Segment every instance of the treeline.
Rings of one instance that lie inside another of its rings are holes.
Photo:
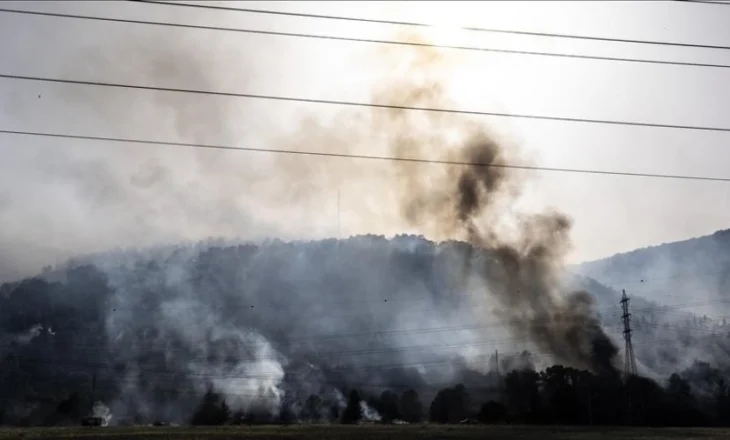
[[[209,389],[190,421],[194,425],[251,424],[307,422],[351,423],[413,423],[426,422],[444,424],[482,423],[489,424],[629,425],[646,426],[730,426],[730,390],[720,372],[705,363],[698,363],[683,374],[672,374],[663,385],[643,377],[600,376],[560,365],[552,366],[540,372],[532,370],[513,370],[504,376],[496,388],[468,388],[462,384],[440,390],[428,406],[423,405],[417,392],[411,389],[399,394],[388,389],[379,395],[369,395],[364,390],[350,389],[345,407],[339,402],[325,403],[321,397],[312,394],[300,407],[297,415],[290,407],[284,407],[278,416],[263,416],[230,409],[224,397]],[[483,400],[486,394],[493,395],[493,399]],[[698,381],[694,389],[689,380]]]
[[[133,424],[164,420],[187,423],[201,404],[201,377],[238,378],[242,389],[275,389],[292,401],[266,401],[258,412],[241,412],[230,398],[225,424],[239,419],[254,423],[274,420],[341,421],[353,385],[366,383],[375,387],[356,391],[364,403],[361,411],[378,413],[382,420],[415,420],[457,423],[467,419],[509,423],[677,424],[682,419],[698,424],[725,424],[725,373],[707,367],[684,368],[696,356],[718,366],[730,365],[727,330],[693,331],[672,323],[664,329],[665,317],[640,305],[634,315],[637,357],[646,368],[666,376],[680,370],[672,385],[633,379],[639,392],[615,378],[605,378],[571,370],[526,371],[520,357],[500,356],[500,372],[517,371],[496,379],[467,367],[472,364],[451,348],[497,337],[485,325],[483,313],[464,292],[476,292],[498,269],[487,255],[459,242],[435,244],[418,237],[387,238],[366,236],[343,240],[193,248],[177,247],[157,252],[118,252],[44,271],[43,275],[0,286],[0,422],[7,424],[50,425],[73,423],[88,413],[95,399],[107,403],[116,420],[129,419]],[[592,280],[582,278],[578,286],[599,297],[599,303],[616,306],[615,293]],[[413,389],[421,410],[403,409],[403,390]],[[661,419],[676,410],[676,401],[691,409],[667,422]],[[319,390],[319,384],[336,384],[341,398]],[[606,313],[605,326],[619,325],[611,313]],[[460,383],[464,386],[438,391],[441,386]],[[373,389],[389,391],[370,395]]]
[[[278,415],[273,415],[256,411],[232,410],[227,403],[224,396],[209,388],[190,420],[191,425],[256,424],[325,423],[333,423],[353,424],[363,422],[402,423],[416,423],[424,421],[424,409],[418,394],[415,390],[410,389],[400,394],[389,390],[384,391],[378,396],[364,397],[357,389],[351,389],[346,398],[343,394],[336,401],[328,401],[321,396],[312,394],[305,401],[292,405],[284,405]]]

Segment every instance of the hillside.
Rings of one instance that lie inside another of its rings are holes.
[[[435,243],[417,236],[361,236],[343,240],[176,246],[145,251],[117,251],[75,260],[62,267],[47,268],[37,277],[0,285],[0,354],[8,367],[0,371],[4,388],[0,400],[8,420],[28,419],[33,423],[57,423],[56,405],[75,407],[74,391],[93,392],[109,405],[114,415],[145,420],[187,417],[209,385],[227,394],[230,404],[270,414],[284,407],[297,408],[309,395],[321,395],[322,408],[344,400],[339,390],[358,385],[371,390],[415,388],[427,402],[437,388],[459,382],[485,385],[498,349],[501,370],[554,363],[591,367],[584,345],[602,343],[586,351],[589,356],[598,356],[598,348],[610,345],[607,360],[618,366],[621,335],[618,293],[585,276],[568,274],[561,292],[544,291],[528,267],[515,274],[525,287],[534,282],[545,296],[531,296],[531,304],[509,296],[497,297],[494,292],[514,285],[497,255],[460,242]],[[661,379],[702,359],[725,366],[726,341],[687,326],[650,302],[634,297],[636,350],[642,372]],[[600,339],[605,333],[613,343]]]
[[[674,310],[686,310],[721,318],[727,313],[727,307],[730,303],[730,236],[730,230],[721,230],[711,235],[644,248],[575,266],[571,270],[592,278],[605,285],[613,287],[617,290],[625,289],[632,295],[642,296],[651,300],[670,305]]]

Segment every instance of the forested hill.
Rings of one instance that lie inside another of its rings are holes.
[[[631,294],[641,296],[665,304],[675,304],[683,309],[699,311],[716,315],[724,315],[730,304],[730,230],[720,230],[711,235],[639,249],[630,252],[618,254],[607,258],[578,265],[570,269],[619,290],[626,289]]]
[[[75,412],[74,394],[95,395],[108,404],[115,416],[145,420],[189,417],[209,387],[228,396],[230,405],[271,414],[286,408],[296,411],[310,395],[317,395],[323,409],[342,400],[342,393],[355,386],[371,391],[416,389],[426,402],[434,398],[437,389],[460,382],[483,387],[488,381],[483,375],[498,348],[501,372],[540,362],[542,366],[558,360],[552,353],[537,352],[524,356],[536,343],[507,330],[489,303],[489,285],[501,270],[493,255],[459,242],[434,243],[419,236],[361,236],[343,240],[178,246],[142,251],[117,251],[75,260],[61,267],[47,268],[38,276],[0,286],[0,354],[6,368],[0,369],[1,401],[5,419],[48,424]],[[634,297],[636,349],[641,371],[659,377],[690,367],[696,359],[726,366],[726,336],[689,326],[650,303]],[[607,334],[617,343],[621,339],[619,294],[586,277],[569,274],[566,289],[588,291],[596,300],[595,309]]]

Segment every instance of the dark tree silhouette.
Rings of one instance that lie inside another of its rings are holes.
[[[88,403],[85,403],[78,392],[74,392],[66,399],[61,402],[57,407],[58,414],[67,417],[77,419],[83,416],[88,410]]]
[[[590,424],[590,416],[587,411],[591,404],[589,395],[591,375],[587,372],[580,371],[572,368],[567,368],[560,365],[548,367],[541,375],[542,393],[544,397],[545,412],[544,416],[549,420],[564,424]]]
[[[313,394],[308,397],[303,406],[301,413],[301,419],[308,421],[318,421],[322,418],[320,411],[323,403],[321,397],[317,395]]]
[[[506,407],[501,403],[493,401],[490,401],[482,405],[478,415],[478,419],[480,422],[490,424],[508,422],[508,412]]]
[[[401,394],[399,405],[399,411],[403,420],[409,423],[417,423],[421,421],[423,416],[423,406],[417,393],[414,389],[410,389]]]
[[[666,390],[667,402],[667,406],[665,415],[668,419],[673,420],[676,424],[684,426],[692,426],[700,424],[706,424],[707,422],[700,411],[698,411],[696,402],[691,392],[691,387],[688,381],[683,378],[679,374],[675,373],[670,376]]]
[[[724,379],[719,379],[716,389],[713,395],[712,409],[714,413],[715,423],[721,426],[730,426],[730,391]]]
[[[457,423],[465,419],[469,416],[470,403],[470,398],[464,385],[460,384],[455,387],[444,389],[438,392],[430,407],[429,415],[432,422],[439,423]]]
[[[389,423],[397,419],[401,419],[401,416],[399,408],[398,395],[391,391],[387,390],[382,392],[374,407],[382,417],[382,422]]]
[[[211,388],[209,388],[203,397],[202,401],[198,409],[194,414],[191,420],[191,424],[196,425],[221,425],[226,423],[230,416],[230,411],[224,399]]]
[[[358,391],[353,389],[349,392],[348,398],[347,405],[342,415],[342,423],[347,424],[354,424],[358,422],[362,419],[362,410],[360,404],[361,400],[362,400]]]
[[[291,407],[287,404],[284,404],[281,409],[277,421],[278,423],[286,425],[296,422],[296,416]]]
[[[248,423],[247,418],[245,412],[241,409],[237,409],[239,410],[234,411],[231,416],[230,419],[230,424],[235,425],[242,425]]]
[[[520,421],[524,423],[530,423],[539,421],[541,416],[541,407],[539,391],[540,376],[537,372],[530,370],[513,370],[505,376],[505,394],[507,409]]]

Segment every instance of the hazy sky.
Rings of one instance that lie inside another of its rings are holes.
[[[77,253],[215,236],[254,238],[279,236],[287,238],[333,236],[365,232],[398,233],[397,229],[363,220],[362,210],[373,210],[378,198],[362,198],[362,192],[388,189],[352,181],[324,186],[269,172],[265,155],[0,135],[0,278],[31,271]],[[0,73],[351,101],[369,101],[372,86],[389,77],[371,44],[18,15],[0,12]],[[730,127],[730,69],[641,64],[450,50],[448,93],[459,109],[676,124]],[[226,2],[233,6],[442,24],[438,29],[417,29],[425,38],[443,44],[730,64],[730,51],[513,36],[454,30],[454,25],[730,46],[730,7],[704,4],[650,2]],[[320,105],[111,89],[0,79],[0,129],[284,148],[282,139],[295,139],[293,147],[317,151],[337,151],[335,141],[295,137],[304,119],[327,120],[343,109]],[[572,261],[593,259],[639,247],[703,235],[729,226],[730,183],[535,172],[524,202],[533,209],[551,205],[574,218]],[[517,145],[539,166],[730,177],[727,133],[497,118],[482,118],[495,132]],[[3,2],[2,8],[51,11],[126,18],[366,38],[397,39],[401,27],[119,2]],[[298,158],[302,165],[323,174],[342,172],[342,160]],[[308,195],[295,207],[289,206],[299,193]],[[412,48],[392,47],[405,58]],[[357,153],[374,153],[358,143]]]

